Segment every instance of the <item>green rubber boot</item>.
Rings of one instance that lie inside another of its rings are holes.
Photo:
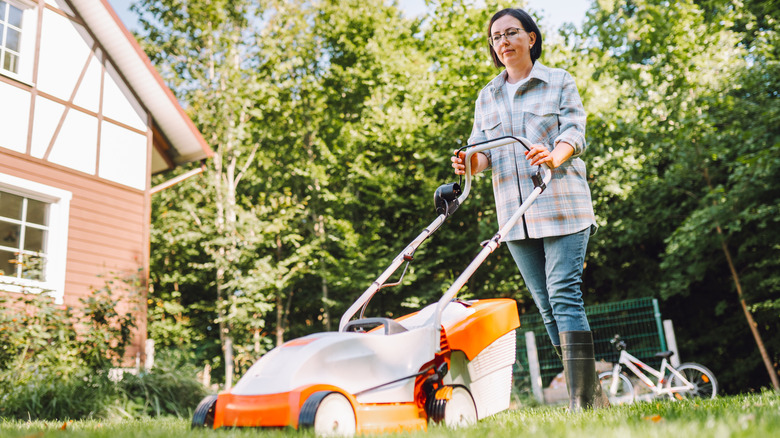
[[[592,333],[588,331],[569,331],[560,333],[563,367],[570,399],[569,408],[570,412],[578,412],[584,409],[609,407],[609,401],[603,392],[595,370],[595,357]]]

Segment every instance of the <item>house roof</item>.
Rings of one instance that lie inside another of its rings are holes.
[[[178,165],[210,157],[213,153],[200,132],[186,113],[129,30],[123,24],[107,0],[69,0],[72,6],[86,24],[145,107],[149,110],[156,125],[168,141],[171,149],[157,152],[166,153],[169,162]],[[153,173],[167,170],[169,166],[161,160],[153,160]]]

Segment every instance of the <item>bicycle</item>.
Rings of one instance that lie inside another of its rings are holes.
[[[655,369],[636,358],[626,350],[626,344],[618,334],[610,341],[620,353],[619,360],[614,366],[613,370],[600,373],[599,378],[603,390],[607,395],[611,404],[633,403],[636,398],[632,382],[622,370],[624,365],[646,386],[652,391],[651,397],[669,396],[670,398],[679,400],[690,397],[714,398],[717,394],[718,384],[714,374],[706,367],[698,363],[688,362],[674,368],[669,364],[668,359],[674,354],[671,350],[657,353],[654,357],[662,359],[660,370]],[[645,373],[649,373],[657,379],[654,383]]]

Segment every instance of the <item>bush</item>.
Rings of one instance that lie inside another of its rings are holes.
[[[83,301],[84,309],[77,313],[71,308],[55,305],[52,299],[44,294],[23,294],[0,299],[3,307],[0,314],[0,416],[9,418],[32,419],[46,419],[85,418],[102,415],[105,411],[104,406],[117,396],[116,386],[107,378],[112,358],[120,358],[129,340],[116,335],[131,331],[133,324],[128,315],[120,315],[103,310],[116,306],[118,302],[107,288],[102,288]]]
[[[173,415],[180,417],[189,417],[203,397],[207,395],[206,388],[195,378],[198,370],[194,365],[187,363],[172,351],[160,353],[157,362],[150,372],[143,372],[138,375],[126,374],[119,384],[120,390],[126,402],[124,410],[137,416],[142,415],[150,416]]]
[[[92,295],[82,301],[83,309],[77,312],[67,307],[55,305],[50,298],[39,294],[23,294],[10,298],[0,298],[0,417],[27,420],[55,420],[97,418],[116,416],[129,417],[168,415],[187,416],[205,394],[205,390],[195,378],[196,370],[174,355],[161,353],[161,365],[137,376],[125,372],[125,378],[117,383],[109,379],[109,370],[120,361],[129,342],[134,319],[130,313],[120,314],[115,311],[117,303],[107,282],[107,287],[93,291]]]
[[[19,373],[2,373],[3,386],[0,398],[0,417],[17,419],[52,420],[79,419],[101,417],[106,413],[106,408],[117,396],[116,385],[107,378],[107,372],[97,373],[84,368],[73,371],[50,368],[27,367]]]

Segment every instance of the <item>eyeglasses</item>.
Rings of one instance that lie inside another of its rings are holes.
[[[521,31],[525,30],[521,28],[511,28],[506,30],[502,35],[502,33],[498,33],[488,37],[488,41],[491,46],[495,46],[495,45],[500,43],[502,37],[506,37],[507,41],[513,41],[518,38]]]

